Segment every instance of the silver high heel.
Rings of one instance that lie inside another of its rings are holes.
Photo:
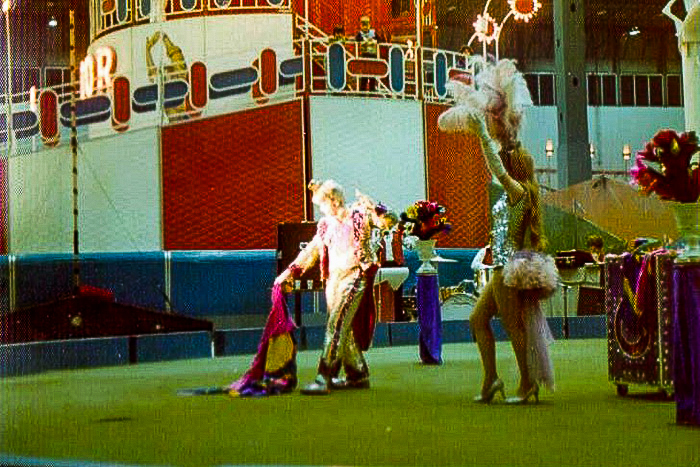
[[[505,399],[504,385],[503,381],[498,377],[491,385],[488,390],[486,394],[481,394],[473,398],[474,402],[489,404],[494,398],[497,393],[500,392],[503,399]]]
[[[529,399],[534,396],[534,403],[537,404],[539,403],[539,385],[536,383],[534,383],[525,395],[512,397],[505,400],[506,404],[517,405],[521,405],[529,403]]]

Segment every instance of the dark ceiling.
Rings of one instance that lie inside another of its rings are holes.
[[[677,46],[673,21],[661,12],[669,0],[589,0],[583,2],[585,11],[586,54],[588,60],[612,63],[614,67],[625,61],[650,62],[663,73],[669,65],[680,61]],[[542,7],[535,17],[527,23],[511,19],[505,24],[501,34],[500,55],[517,58],[524,68],[535,62],[554,60],[554,0],[540,0]],[[439,47],[458,51],[461,44],[466,43],[474,32],[472,24],[485,5],[485,1],[461,0],[438,0],[437,23],[440,32],[438,42]],[[498,21],[505,17],[509,7],[506,0],[492,0],[488,13]],[[672,6],[672,12],[681,18],[685,16],[683,2],[679,0]],[[628,34],[635,26],[640,32],[637,36]]]
[[[669,64],[679,60],[673,22],[661,13],[668,0],[584,0],[587,56],[589,60],[603,60],[616,62],[625,60],[654,61],[661,70]],[[30,54],[48,56],[47,61],[55,60],[62,50],[68,50],[68,9],[73,8],[76,12],[76,38],[79,57],[86,50],[88,42],[89,0],[13,0],[13,47],[36,48],[31,42],[43,42],[41,50]],[[516,57],[525,68],[530,63],[542,60],[552,60],[554,56],[553,45],[553,0],[539,0],[542,6],[536,17],[527,23],[510,20],[505,26],[501,36],[500,56]],[[462,44],[466,43],[473,32],[472,24],[485,5],[486,0],[432,0],[437,7],[438,47],[457,51]],[[508,10],[507,0],[492,0],[489,12],[496,19],[503,18]],[[675,14],[682,18],[685,14],[682,0],[677,0],[672,9]],[[53,15],[59,22],[59,27],[47,29],[46,24]],[[633,37],[626,34],[634,27],[640,28],[640,35]]]

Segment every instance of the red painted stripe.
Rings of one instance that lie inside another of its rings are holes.
[[[207,69],[204,63],[198,61],[193,63],[190,68],[190,100],[193,107],[198,108],[202,108],[206,106],[208,100]]]
[[[39,101],[40,121],[40,132],[45,145],[54,146],[58,141],[59,137],[58,122],[58,97],[55,91],[49,90],[45,90],[40,95]]]
[[[261,90],[264,94],[269,95],[276,93],[278,82],[278,75],[276,55],[275,51],[269,48],[262,50],[260,58],[261,86]]]
[[[130,85],[129,81],[126,77],[120,76],[115,79],[113,83],[113,122],[119,125],[124,125],[129,122],[131,113],[131,104]]]
[[[353,59],[348,62],[348,70],[349,74],[366,76],[385,77],[388,73],[388,66],[385,62],[381,61],[362,59]]]

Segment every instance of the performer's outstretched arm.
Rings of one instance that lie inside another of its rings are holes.
[[[275,279],[274,284],[282,284],[292,279],[296,276],[299,276],[312,267],[317,262],[320,255],[320,249],[324,246],[321,237],[318,232],[317,232],[313,239],[307,246],[307,247],[301,250],[298,255],[282,273]]]
[[[510,200],[518,200],[523,195],[525,191],[522,185],[508,174],[500,157],[498,145],[489,134],[483,117],[479,116],[472,116],[474,133],[479,137],[487,166],[492,174],[500,183],[508,195]]]

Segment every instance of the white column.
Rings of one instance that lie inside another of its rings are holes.
[[[696,0],[685,0],[686,8],[688,8],[688,14],[679,29],[679,49],[682,57],[685,122],[685,130],[700,133],[700,2]]]

